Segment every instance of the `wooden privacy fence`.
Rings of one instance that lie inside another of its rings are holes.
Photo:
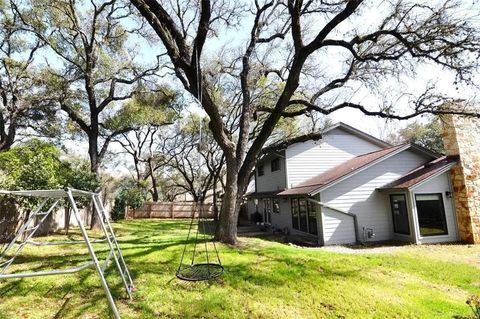
[[[126,217],[134,219],[139,218],[191,218],[194,210],[196,209],[195,216],[198,217],[199,211],[206,215],[201,216],[203,217],[208,218],[213,218],[213,204],[209,203],[206,203],[202,205],[201,209],[196,208],[197,203],[193,202],[146,202],[143,207],[132,209],[127,209]]]

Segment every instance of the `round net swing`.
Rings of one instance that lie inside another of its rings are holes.
[[[207,212],[203,204],[199,200],[195,205],[193,211],[186,241],[179,266],[176,272],[176,277],[182,280],[189,281],[201,281],[214,279],[222,275],[224,271],[218,252],[217,248],[213,239],[213,229],[212,225],[208,223]],[[193,230],[196,223],[196,231]]]

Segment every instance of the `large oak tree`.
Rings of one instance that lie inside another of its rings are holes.
[[[35,64],[35,60],[44,44],[37,39],[28,36],[24,29],[20,18],[8,3],[0,2],[0,151],[6,151],[25,134],[33,134],[50,135],[56,133],[54,105],[50,100],[39,91],[41,86],[40,75],[43,66]]]
[[[417,76],[416,71],[424,65],[439,65],[446,71],[455,75],[458,82],[471,82],[471,76],[478,68],[477,62],[480,46],[480,33],[466,12],[464,5],[451,0],[427,1],[297,0],[230,1],[226,0],[176,0],[170,1],[148,0],[130,0],[154,30],[169,59],[170,68],[185,90],[197,98],[210,118],[209,126],[216,141],[223,151],[226,159],[226,184],[217,236],[223,242],[236,244],[236,231],[239,209],[252,171],[263,147],[281,118],[297,116],[311,112],[328,114],[344,108],[357,109],[367,115],[399,119],[405,119],[426,113],[455,113],[476,114],[465,110],[451,107],[452,100],[438,92],[431,86],[409,99],[404,109],[395,105],[391,93],[390,102],[366,105],[353,98],[351,92],[362,88],[374,91],[380,87],[391,92]],[[226,120],[232,113],[238,118],[238,130],[232,135],[226,127]],[[470,8],[472,17],[479,14],[478,4],[473,3]],[[264,118],[260,125],[256,125],[261,114]],[[248,35],[244,43],[240,39],[244,33]]]
[[[35,37],[49,48],[42,54],[48,67],[41,76],[45,95],[55,102],[59,109],[68,117],[70,132],[79,134],[88,139],[88,151],[92,172],[97,173],[112,140],[117,136],[134,128],[134,122],[120,123],[110,120],[123,110],[124,102],[139,94],[144,94],[157,89],[156,73],[158,69],[158,61],[156,57],[147,60],[140,56],[139,41],[143,23],[134,17],[130,3],[119,0],[101,1],[81,1],[59,0],[55,1],[33,0],[19,0],[11,2],[23,25],[23,30],[29,32],[31,37]],[[109,123],[117,124],[112,127]]]

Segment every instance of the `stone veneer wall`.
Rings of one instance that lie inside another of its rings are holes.
[[[443,117],[444,125],[444,129],[443,138],[446,151],[446,155],[460,155],[460,163],[451,170],[451,177],[453,185],[454,197],[460,240],[470,243],[480,243],[480,119],[476,118],[469,118],[458,116],[449,115]]]

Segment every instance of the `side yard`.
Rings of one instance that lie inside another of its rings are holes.
[[[254,238],[242,238],[241,247],[220,246],[220,254],[226,270],[224,276],[214,282],[190,283],[177,280],[174,275],[179,261],[188,228],[188,221],[156,220],[134,220],[114,224],[137,288],[133,302],[123,298],[117,302],[123,318],[398,318],[451,318],[455,316],[470,316],[470,311],[465,301],[472,294],[480,294],[480,246],[453,245],[435,246],[405,246],[387,253],[345,254],[318,249],[300,248]],[[0,282],[0,318],[108,318],[109,309],[102,290],[93,269],[75,275],[12,280]],[[81,263],[87,250],[82,247],[51,247],[27,248],[22,258],[24,265],[15,268],[24,269],[58,268]],[[122,298],[124,294],[117,276],[110,275],[106,278],[113,284],[115,297]],[[96,245],[97,249],[105,251],[103,245]]]

